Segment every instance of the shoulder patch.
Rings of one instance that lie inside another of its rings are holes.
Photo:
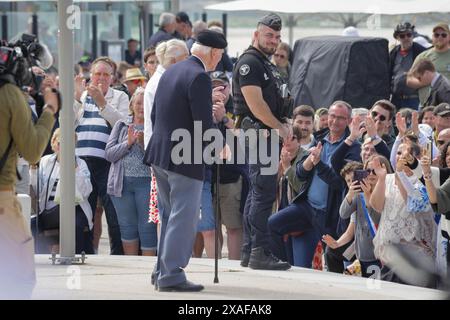
[[[250,68],[248,64],[243,64],[239,69],[239,71],[240,75],[244,76],[248,74],[250,72]]]

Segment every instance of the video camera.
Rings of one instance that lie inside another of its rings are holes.
[[[9,43],[3,40],[0,44],[0,80],[6,82],[11,83],[20,87],[26,86],[31,87],[36,91],[39,91],[39,79],[34,74],[31,69],[33,66],[37,66],[43,69],[48,69],[53,63],[53,59],[48,49],[45,45],[38,42],[35,35],[23,33],[17,38]]]

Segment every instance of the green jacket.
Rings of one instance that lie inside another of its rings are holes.
[[[300,180],[297,175],[296,173],[297,169],[296,169],[299,162],[303,162],[303,161],[307,156],[308,158],[309,153],[308,151],[302,148],[301,147],[294,161],[289,169],[287,170],[286,174],[291,189],[292,195],[292,199],[296,199],[297,196],[302,188],[306,185],[307,181],[308,180]]]
[[[0,158],[4,155],[11,139],[13,143],[4,167],[3,168],[0,175],[0,187],[14,187],[16,180],[16,167],[18,159],[18,152],[29,162],[33,164],[38,162],[49,141],[51,133],[55,120],[53,114],[44,111],[35,125],[32,121],[31,110],[29,107],[24,95],[18,87],[11,84],[5,84],[0,89]]]

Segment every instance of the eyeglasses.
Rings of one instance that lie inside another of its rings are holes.
[[[398,36],[402,39],[406,38],[404,37],[411,38],[412,37],[412,33],[407,33],[405,34],[401,34]]]
[[[447,33],[436,33],[435,31],[434,36],[436,38],[437,38],[441,37],[445,39],[447,37]]]
[[[375,117],[379,116],[379,120],[381,121],[385,121],[387,119],[386,116],[383,115],[375,111],[372,111],[371,114],[372,118],[377,118]]]
[[[438,140],[436,141],[439,146],[440,146],[446,143],[445,142],[444,140],[443,140]]]
[[[287,57],[286,56],[282,54],[279,54],[275,53],[274,55],[275,57],[283,59]]]
[[[145,63],[150,64],[155,64],[158,62],[154,60],[147,60],[147,62]]]

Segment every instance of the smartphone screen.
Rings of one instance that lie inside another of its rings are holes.
[[[354,173],[353,177],[353,181],[357,181],[361,182],[362,181],[366,178],[368,177],[369,173],[367,170],[355,170]]]
[[[432,149],[432,142],[430,141],[428,141],[426,146],[427,156],[431,159],[429,160],[433,160]]]

